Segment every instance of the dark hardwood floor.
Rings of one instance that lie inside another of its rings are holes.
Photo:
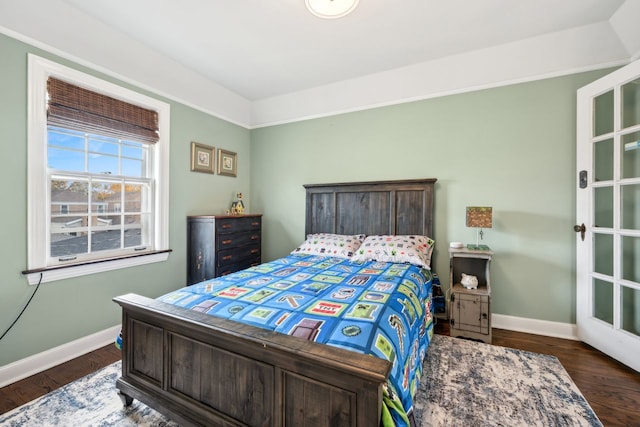
[[[493,344],[556,356],[560,361],[605,426],[640,426],[640,374],[630,369],[591,347],[580,342],[497,329],[493,329]],[[93,352],[0,389],[0,414],[26,403],[72,381],[97,370],[120,359],[120,352],[111,344]],[[449,331],[447,322],[440,322],[436,327],[436,332],[447,335]]]
[[[32,400],[60,387],[121,359],[120,351],[112,344],[86,354],[82,356],[29,377],[0,389],[0,414],[7,412]]]

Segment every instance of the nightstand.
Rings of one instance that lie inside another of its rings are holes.
[[[478,250],[463,248],[458,249],[450,248],[450,287],[451,291],[450,312],[450,335],[454,337],[462,337],[480,340],[490,344],[492,338],[490,300],[491,295],[490,278],[490,263],[494,253],[490,250]],[[462,273],[475,276],[478,280],[478,289],[467,289],[460,284]]]

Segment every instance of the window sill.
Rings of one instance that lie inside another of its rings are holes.
[[[34,285],[92,274],[158,262],[162,262],[167,260],[171,250],[165,250],[143,255],[133,256],[82,264],[51,268],[44,268],[35,270],[25,271],[23,273],[27,279],[29,285]]]

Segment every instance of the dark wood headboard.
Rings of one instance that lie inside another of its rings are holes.
[[[316,233],[383,235],[398,235],[417,234],[433,237],[434,186],[436,178],[424,179],[349,183],[321,184],[306,184],[306,211],[305,234]]]

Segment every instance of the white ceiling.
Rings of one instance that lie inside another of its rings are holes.
[[[640,0],[361,0],[355,12],[338,20],[324,20],[309,13],[302,0],[0,0],[0,31],[54,53],[243,126],[251,128],[379,106],[628,63],[640,55]]]
[[[363,0],[352,14],[340,19],[328,20],[315,17],[306,10],[304,0],[191,0],[169,1],[147,0],[64,0],[88,14],[186,66],[251,101],[267,98],[366,75],[599,22],[607,22],[625,0]]]

